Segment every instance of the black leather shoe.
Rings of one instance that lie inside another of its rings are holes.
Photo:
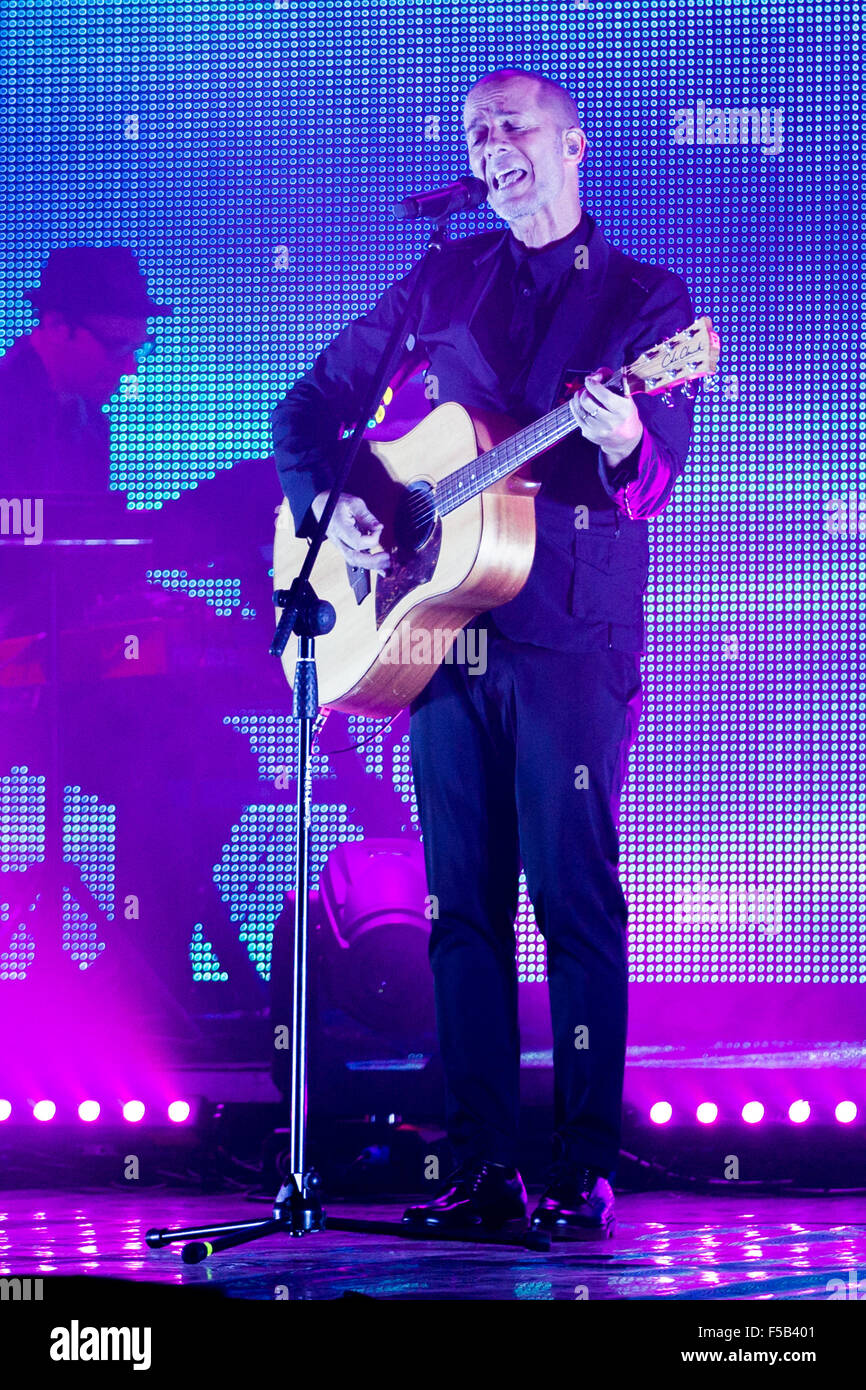
[[[573,1165],[558,1164],[553,1170],[550,1182],[531,1218],[531,1230],[545,1232],[557,1240],[597,1240],[611,1238],[615,1232],[615,1198],[609,1182],[590,1168]]]
[[[470,1233],[474,1231],[519,1233],[527,1229],[527,1194],[518,1170],[480,1160],[460,1165],[447,1180],[445,1189],[430,1202],[409,1207],[403,1215],[402,1222],[419,1230],[432,1231],[436,1229]]]

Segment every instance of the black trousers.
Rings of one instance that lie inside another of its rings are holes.
[[[639,723],[642,699],[640,654],[612,651],[562,652],[507,640],[493,627],[487,631],[486,667],[444,663],[411,708],[410,743],[430,894],[434,897],[430,946],[450,1143],[459,1161],[479,1157],[514,1167],[517,1159],[520,1053],[514,930],[521,858],[538,927],[546,941],[553,1040],[556,1152],[559,1157],[613,1174],[619,1148],[627,1020],[627,908],[618,877],[618,812],[628,753]]]

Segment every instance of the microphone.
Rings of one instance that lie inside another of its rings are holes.
[[[393,219],[401,221],[427,218],[439,220],[457,211],[474,209],[487,199],[488,187],[484,181],[473,176],[465,176],[450,184],[431,191],[414,194],[401,201],[393,202],[391,211]]]

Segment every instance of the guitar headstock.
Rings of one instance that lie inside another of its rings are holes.
[[[655,395],[668,392],[693,380],[715,373],[719,354],[720,342],[709,317],[703,316],[696,319],[690,326],[644,352],[636,361],[621,369],[620,373],[624,395],[643,393]]]

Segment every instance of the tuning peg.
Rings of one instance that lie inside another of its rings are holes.
[[[690,400],[695,398],[695,389],[693,381],[688,380],[681,383],[681,392],[683,397]]]
[[[665,392],[662,396],[662,401],[665,407],[673,409],[674,403],[672,396],[669,392]]]

